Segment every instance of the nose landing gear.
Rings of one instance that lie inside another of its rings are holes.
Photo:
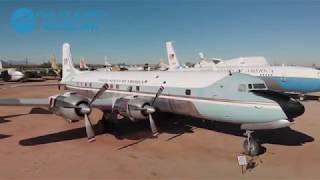
[[[261,145],[257,142],[258,141],[251,136],[251,134],[254,132],[252,131],[247,130],[245,133],[245,134],[247,137],[243,144],[244,151],[244,155],[245,154],[252,157],[255,156],[259,155],[260,151],[260,149]]]

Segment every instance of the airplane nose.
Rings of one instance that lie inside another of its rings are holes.
[[[289,120],[299,116],[303,114],[305,111],[305,110],[304,106],[299,102],[291,99],[285,103],[281,103],[281,107],[285,113]]]
[[[299,102],[282,93],[280,93],[273,91],[267,90],[265,91],[252,91],[256,94],[272,100],[273,100],[278,103],[283,111],[286,115],[288,119],[289,120],[291,121],[294,120],[292,119],[301,115],[305,112],[305,109],[303,105]]]

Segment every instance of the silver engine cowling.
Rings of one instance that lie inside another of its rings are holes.
[[[145,109],[146,107],[150,107],[150,105],[149,101],[145,99],[135,98],[119,98],[114,102],[113,111],[120,114],[121,115],[127,117],[132,121],[143,120],[148,118],[148,114]]]
[[[86,107],[89,103],[89,99],[81,95],[74,93],[70,92],[72,93],[67,93],[53,97],[50,97],[50,105],[49,109],[54,113],[65,118],[70,120],[75,121],[83,119],[84,115],[80,110],[81,109],[73,108],[71,108],[77,106],[77,107],[86,105]]]

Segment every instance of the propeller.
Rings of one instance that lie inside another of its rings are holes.
[[[92,107],[91,107],[94,101],[102,95],[108,88],[109,87],[108,84],[104,84],[94,96],[89,103],[90,104],[79,104],[78,106],[74,105],[67,105],[63,107],[66,108],[72,108],[77,109],[80,113],[84,115],[84,119],[85,123],[86,133],[88,138],[88,142],[92,142],[95,141],[95,135],[90,118],[89,117],[90,112],[91,114]]]
[[[90,107],[92,103],[106,91],[109,87],[107,83],[105,84],[104,84],[94,96],[89,103],[89,105]]]
[[[164,88],[163,85],[161,85],[156,94],[151,103],[151,105],[146,105],[144,108],[145,112],[149,115],[149,120],[151,129],[153,136],[157,137],[156,136],[159,134],[154,120],[152,116],[152,114],[157,110],[154,108],[154,104],[160,95],[163,91]],[[164,83],[165,85],[165,82]]]
[[[86,133],[88,138],[88,142],[92,142],[95,141],[95,134],[93,129],[92,124],[88,116],[88,114],[84,114],[84,119],[85,123]]]

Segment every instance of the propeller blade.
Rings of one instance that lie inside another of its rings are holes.
[[[149,114],[150,128],[151,126],[152,133],[154,137],[155,135],[155,137],[159,134],[155,123],[151,114]]]
[[[88,142],[92,142],[95,141],[95,134],[90,120],[87,114],[84,115],[84,116],[86,131],[88,139]]]
[[[109,87],[107,83],[103,85],[91,100],[89,104],[90,107],[92,103],[106,91]]]
[[[155,97],[152,102],[151,105],[152,106],[153,106],[156,100],[162,92],[164,88],[162,85],[161,86],[158,90]]]

